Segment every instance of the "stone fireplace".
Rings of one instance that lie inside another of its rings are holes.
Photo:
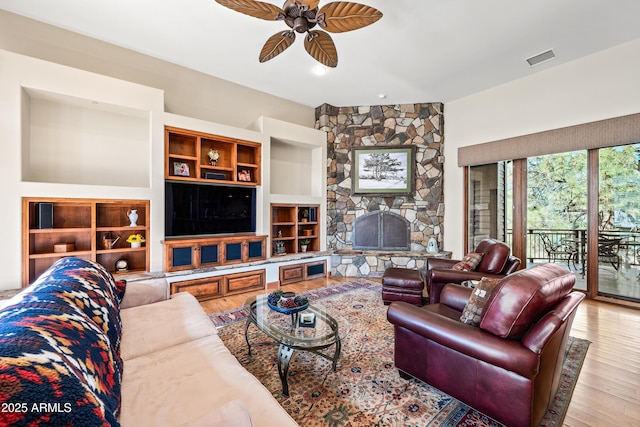
[[[444,115],[442,102],[381,106],[337,107],[325,104],[316,109],[316,128],[327,132],[328,153],[327,187],[327,248],[334,251],[332,262],[332,274],[339,276],[354,276],[381,275],[386,268],[393,267],[423,268],[428,241],[432,237],[441,243],[444,217],[444,199],[442,188],[444,157],[442,153],[444,138]],[[363,146],[411,146],[415,146],[415,191],[410,195],[361,195],[353,194],[351,177],[352,165],[352,148]],[[387,233],[387,237],[394,240],[387,245],[385,240],[379,241],[386,225],[397,226],[396,218],[401,218],[404,229],[401,234]],[[364,239],[359,225],[361,218],[369,225],[375,225],[374,234]]]

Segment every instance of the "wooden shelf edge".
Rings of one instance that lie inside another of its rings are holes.
[[[29,234],[38,234],[47,233],[45,234],[54,233],[68,233],[87,232],[91,232],[92,228],[90,227],[70,227],[66,228],[60,228],[38,229],[29,229]]]
[[[102,226],[96,227],[96,231],[101,232],[120,231],[124,231],[128,230],[133,231],[146,231],[148,227],[144,225],[140,225],[133,227],[127,225],[125,226]]]
[[[169,159],[191,160],[196,161],[197,161],[197,157],[195,156],[182,155],[169,153]]]
[[[91,255],[92,251],[90,250],[85,250],[81,251],[57,252],[41,253],[30,254],[28,259],[41,259],[62,257],[71,256]]]
[[[119,253],[138,252],[142,252],[146,250],[146,247],[142,246],[144,247],[134,248],[125,248],[105,249],[101,249],[96,251],[96,254],[100,255],[105,254]]]
[[[215,170],[228,171],[232,171],[235,170],[231,167],[214,166],[210,165],[202,164],[200,166],[201,169]]]

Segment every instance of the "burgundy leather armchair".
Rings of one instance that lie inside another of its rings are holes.
[[[442,290],[440,303],[418,307],[402,302],[392,302],[386,317],[395,326],[395,364],[404,378],[416,377],[469,405],[500,422],[512,427],[538,426],[558,388],[567,340],[578,305],[585,298],[583,293],[571,290],[575,283],[575,274],[558,265],[546,264],[517,272],[499,280],[486,303],[479,326],[464,324],[459,319],[472,290],[462,286],[449,284]]]
[[[426,258],[426,283],[429,296],[429,303],[434,304],[439,302],[442,289],[447,283],[455,283],[459,284],[468,280],[479,280],[483,277],[496,278],[501,278],[516,271],[520,265],[521,261],[519,258],[510,255],[510,248],[505,243],[492,239],[484,239],[479,243],[474,251],[483,254],[482,260],[475,270],[469,271],[452,270],[451,268],[458,260],[430,257]]]

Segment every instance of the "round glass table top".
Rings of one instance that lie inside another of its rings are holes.
[[[267,303],[267,294],[260,294],[245,301],[243,306],[249,310],[249,321],[257,326],[263,332],[281,344],[301,349],[310,349],[328,346],[334,344],[337,339],[344,339],[348,333],[349,325],[343,318],[333,316],[327,312],[325,306],[311,301],[307,309],[293,314],[287,314],[271,309]]]

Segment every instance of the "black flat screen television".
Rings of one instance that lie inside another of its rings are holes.
[[[165,182],[165,237],[184,237],[236,233],[255,232],[256,222],[256,188],[223,186],[217,185],[174,182]]]

